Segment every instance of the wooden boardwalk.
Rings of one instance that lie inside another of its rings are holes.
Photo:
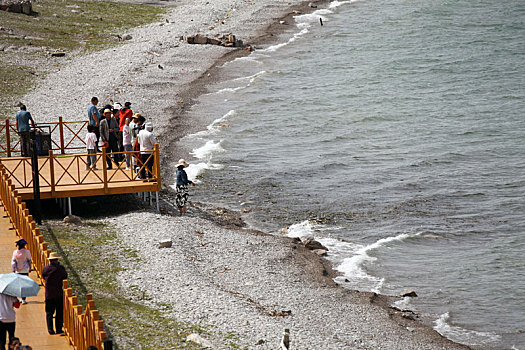
[[[68,343],[67,338],[62,336],[56,335],[48,335],[45,317],[44,302],[45,295],[44,288],[42,287],[37,297],[28,298],[28,304],[20,306],[16,313],[16,325],[15,336],[19,337],[23,345],[30,345],[36,350],[60,350],[65,349],[69,350],[74,349]],[[10,264],[12,253],[15,248],[14,242],[18,239],[5,213],[3,206],[0,205],[0,212],[2,216],[0,220],[0,273],[12,273]],[[38,283],[38,279],[34,271],[29,275]]]
[[[97,154],[97,163],[98,170],[86,169],[86,154],[53,155],[51,151],[49,156],[41,156],[38,161],[39,170],[40,195],[41,199],[76,197],[159,191],[161,189],[158,145],[149,155],[153,166],[150,181],[144,181],[132,170],[125,170],[125,161],[113,165],[113,169],[107,169],[107,164],[103,160],[105,154]],[[6,170],[16,190],[23,200],[33,199],[33,184],[31,158],[25,157],[8,157],[0,159]],[[138,154],[130,153],[136,160],[136,164],[141,164],[138,159]]]

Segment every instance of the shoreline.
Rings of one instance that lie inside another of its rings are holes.
[[[290,251],[297,255],[293,259],[300,261],[304,267],[308,268],[307,279],[318,288],[326,288],[334,291],[343,299],[352,299],[352,303],[357,301],[363,305],[376,309],[375,306],[379,306],[387,317],[380,321],[391,320],[393,324],[387,324],[387,329],[394,324],[400,325],[405,328],[415,328],[411,330],[402,329],[409,336],[402,336],[405,345],[413,339],[418,339],[416,348],[449,348],[468,349],[468,347],[457,344],[441,336],[430,327],[424,325],[418,321],[413,321],[390,309],[389,297],[366,292],[361,292],[345,289],[332,280],[335,274],[328,260],[316,256],[304,249],[290,238],[258,233],[252,230],[241,229],[242,236],[247,234],[259,238],[264,237],[273,241],[275,246],[282,245],[281,249]],[[196,102],[201,94],[206,92],[206,86],[220,78],[217,68],[224,63],[248,53],[239,49],[221,54],[214,61],[212,65],[207,68],[196,78],[185,84],[185,88],[171,97],[171,105],[163,107],[163,114],[171,116],[161,127],[162,132],[160,138],[165,150],[172,150],[176,153],[175,145],[181,138],[190,133],[188,131],[193,129],[200,130],[207,125],[193,125],[185,116],[186,111]],[[278,19],[261,31],[266,33],[253,39],[257,42],[255,46],[270,42],[290,28],[278,25]],[[162,171],[165,188],[167,183],[173,183],[171,167],[179,156],[175,157],[167,151],[162,154]],[[167,220],[172,219],[183,228],[187,225],[184,218],[180,219],[167,216]],[[372,344],[360,342],[351,343],[357,348],[367,348]],[[280,19],[290,19],[294,15],[293,11],[297,9],[292,7],[286,16]],[[217,223],[218,218],[208,217],[204,219],[216,225],[223,226]],[[197,214],[197,218],[189,217],[188,219],[202,224],[201,217]],[[118,226],[130,216],[124,215],[122,220],[118,219],[114,223]],[[175,129],[180,132],[173,134],[168,126],[181,126]],[[309,5],[305,2],[296,7],[306,9]],[[389,346],[380,348],[398,348],[393,342]],[[382,344],[374,342],[383,337],[377,334],[373,344]],[[148,217],[157,215],[150,213],[141,213]],[[234,224],[229,230],[239,231]],[[242,299],[246,301],[249,299],[258,301],[250,296]],[[154,115],[153,105],[148,114]],[[422,342],[427,336],[429,345]],[[208,229],[217,232],[219,227]],[[184,100],[183,104],[176,104],[180,100]],[[282,267],[286,267],[288,263],[282,263]],[[253,308],[254,302],[247,306]],[[172,225],[164,221],[163,225]],[[384,324],[376,328],[384,328]],[[218,210],[212,207],[211,211]],[[167,193],[172,193],[170,188]],[[281,316],[284,320],[287,316]],[[168,164],[171,159],[172,165]],[[159,236],[152,235],[159,239]],[[325,348],[332,348],[330,345]],[[255,309],[260,309],[255,305]],[[124,230],[123,226],[119,227]],[[275,317],[270,315],[266,316]]]

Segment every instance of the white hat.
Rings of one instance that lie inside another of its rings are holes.
[[[146,130],[151,132],[153,129],[153,124],[152,122],[148,122],[145,124],[145,128]]]
[[[180,159],[177,164],[176,166],[178,167],[182,165],[182,166],[187,167],[189,166],[189,162],[188,164],[184,159]]]

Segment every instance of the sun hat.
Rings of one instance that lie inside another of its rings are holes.
[[[26,245],[28,244],[26,240],[22,238],[18,240],[15,243],[15,244],[20,246],[21,245]]]
[[[117,109],[118,110],[122,109],[122,105],[121,104],[117,102],[113,107],[113,109]]]
[[[58,253],[54,252],[51,252],[48,258],[50,260],[55,260],[60,259],[60,255],[59,257]]]
[[[187,167],[189,166],[189,162],[188,164],[184,159],[180,159],[177,164],[176,166],[178,166],[176,167],[183,165],[181,166]]]
[[[145,129],[150,132],[153,130],[153,123],[151,122],[147,122],[145,125]]]
[[[109,109],[105,109],[103,113],[105,114],[107,113],[111,113],[113,112]]]
[[[130,107],[131,106],[131,102],[125,102],[125,107]]]
[[[132,117],[132,118],[136,118],[137,119],[141,117],[141,114],[139,113],[135,113]]]

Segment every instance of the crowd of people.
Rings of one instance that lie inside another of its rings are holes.
[[[44,267],[42,273],[45,283],[45,303],[46,323],[49,335],[57,334],[63,335],[63,291],[62,286],[63,280],[67,279],[67,273],[65,269],[59,262],[60,256],[56,253],[52,252],[49,257],[50,264]],[[0,350],[5,350],[6,341],[9,340],[8,349],[33,349],[28,345],[22,346],[20,339],[15,337],[16,319],[16,314],[15,309],[20,308],[21,304],[27,304],[26,297],[19,298],[8,294],[0,293]],[[32,262],[30,251],[26,248],[27,242],[22,238],[15,242],[16,249],[13,252],[11,263],[12,271],[17,274],[28,276],[31,271]]]
[[[97,97],[92,97],[88,110],[88,132],[85,139],[88,156],[86,170],[97,170],[96,161],[96,153],[100,152],[101,147],[105,148],[107,153],[107,169],[113,169],[113,163],[117,165],[123,161],[127,162],[125,170],[130,170],[132,166],[136,171],[140,170],[139,178],[146,180],[153,178],[153,160],[150,156],[157,141],[153,134],[153,123],[148,121],[139,113],[134,114],[131,108],[131,102],[125,102],[124,107],[119,103],[105,105],[102,109],[98,107],[99,101]],[[136,151],[139,157],[135,157],[130,153],[121,153]]]

